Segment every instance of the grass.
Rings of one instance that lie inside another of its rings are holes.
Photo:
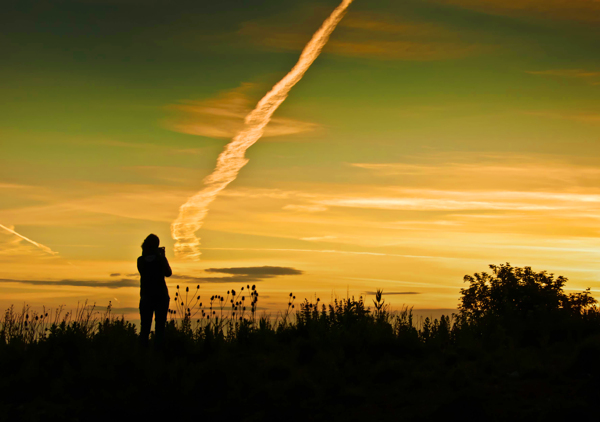
[[[282,420],[411,420],[547,420],[554,417],[573,418],[591,416],[599,394],[600,326],[596,307],[566,320],[552,320],[552,326],[539,330],[540,335],[523,336],[532,326],[523,323],[523,332],[508,331],[494,322],[479,323],[454,314],[416,324],[410,306],[392,313],[379,290],[370,306],[361,298],[340,299],[326,305],[319,300],[298,302],[291,292],[286,309],[273,318],[256,315],[260,295],[253,285],[202,301],[197,291],[177,288],[166,330],[166,344],[162,350],[140,347],[135,325],[112,314],[111,305],[102,312],[86,302],[70,313],[61,308],[37,313],[26,307],[19,311],[9,307],[0,322],[0,419],[33,421],[53,419],[79,420],[178,418],[214,418],[245,421]]]

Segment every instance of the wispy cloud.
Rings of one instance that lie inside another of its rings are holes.
[[[15,224],[42,225],[50,225],[97,224],[108,218],[120,218],[151,221],[168,222],[172,219],[178,204],[188,196],[192,191],[164,184],[95,183],[75,181],[69,185],[69,190],[55,189],[39,194],[36,198],[41,204],[20,207],[8,208],[0,210],[0,218],[11,221]],[[156,168],[148,169],[136,168],[131,171],[153,173],[161,180],[168,178],[171,172],[174,181],[179,181],[179,177],[183,174],[191,174],[184,172],[174,172],[167,168],[163,169]]]
[[[551,70],[533,71],[526,71],[526,73],[537,75],[555,77],[563,78],[574,79],[580,80],[591,85],[600,85],[600,72],[596,71],[592,71],[581,69],[549,69]]]
[[[292,204],[288,204],[283,207],[284,210],[295,211],[308,212],[312,213],[314,212],[318,212],[327,211],[328,207],[327,207],[323,205],[304,205]]]
[[[340,25],[340,33],[328,44],[326,52],[331,54],[389,60],[414,60],[418,61],[439,60],[462,57],[488,50],[492,47],[478,44],[469,44],[462,41],[458,32],[439,25],[425,22],[411,22],[398,20],[383,14],[356,12]],[[245,23],[239,33],[254,43],[264,48],[278,50],[300,50],[305,36],[302,26],[286,25],[255,21]],[[272,33],[277,33],[278,37],[273,37]]]
[[[60,280],[43,280],[37,279],[33,280],[21,279],[0,279],[0,283],[16,283],[40,286],[63,286],[104,288],[115,289],[127,287],[139,287],[139,280],[135,279],[123,279],[115,281],[85,280],[72,280],[68,279]]]
[[[483,156],[464,154],[461,156],[443,156],[430,160],[424,160],[419,157],[409,157],[412,162],[390,163],[350,163],[352,167],[368,170],[373,176],[385,178],[402,176],[406,180],[419,183],[424,186],[455,186],[459,185],[469,190],[478,189],[527,189],[554,190],[571,189],[575,186],[592,186],[600,175],[599,167],[584,164],[570,163],[560,159],[549,157],[530,157],[513,155]]]
[[[294,252],[317,253],[331,254],[354,255],[376,256],[389,257],[396,257],[420,259],[458,259],[454,257],[439,256],[421,255],[398,254],[378,252],[358,251],[334,250],[301,249],[279,248],[200,248],[203,250],[218,250],[241,251],[262,251],[285,252]]]
[[[303,273],[302,271],[289,267],[261,266],[263,267],[244,267],[222,268],[209,268],[204,271],[211,273],[219,273],[239,275],[252,275],[260,277],[269,277],[281,275],[299,275]]]
[[[164,126],[171,130],[188,134],[216,138],[232,138],[244,127],[244,119],[252,109],[256,102],[252,94],[260,88],[257,84],[243,83],[240,87],[220,93],[216,97],[198,101],[186,100],[182,101],[178,104],[168,105],[167,110],[172,112],[172,116],[164,121]],[[278,116],[273,118],[270,124],[266,127],[264,137],[278,137],[297,134],[316,130],[319,126],[317,124]]]
[[[31,188],[31,186],[19,184],[5,183],[0,183],[0,189],[20,189]]]
[[[541,210],[560,209],[556,206],[542,205],[497,201],[484,201],[475,196],[472,200],[465,199],[461,200],[449,198],[400,198],[386,197],[368,198],[355,197],[353,198],[339,198],[323,200],[319,202],[328,206],[373,209],[400,210],[438,210],[442,211],[459,210]]]
[[[334,236],[329,235],[325,236],[307,237],[305,237],[301,238],[301,240],[307,241],[320,242],[327,241],[325,242],[331,241],[337,239],[337,236]]]
[[[211,283],[237,283],[256,282],[281,276],[288,275],[300,275],[304,273],[303,271],[289,267],[264,266],[260,267],[242,267],[220,268],[210,268],[203,270],[208,273],[213,273],[226,274],[229,276],[223,277],[211,277],[203,276],[181,275],[174,274],[171,279],[181,280],[190,282]]]
[[[523,114],[542,117],[552,119],[568,120],[585,123],[600,123],[600,112],[582,112],[550,111],[524,111]]]
[[[585,22],[595,22],[600,21],[600,2],[593,0],[488,0],[433,0],[441,3],[454,4],[462,7],[495,14],[514,16],[531,16],[564,20],[573,20]]]

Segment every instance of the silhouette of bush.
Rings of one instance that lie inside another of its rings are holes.
[[[552,341],[580,335],[591,320],[598,321],[598,311],[595,306],[597,302],[592,296],[589,288],[583,292],[566,294],[563,288],[568,279],[562,276],[555,277],[545,271],[535,272],[529,267],[513,267],[507,263],[499,265],[490,265],[491,274],[485,272],[465,276],[464,281],[469,283],[469,287],[460,290],[461,295],[458,318],[459,332],[464,335],[470,330],[474,329],[489,340],[503,342],[509,337],[514,338],[523,343],[539,344],[539,341]]]

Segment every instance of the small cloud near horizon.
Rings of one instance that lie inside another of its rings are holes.
[[[105,287],[110,289],[114,289],[126,287],[139,287],[139,280],[129,279],[124,279],[113,281],[83,280],[71,280],[67,279],[59,280],[29,280],[7,279],[0,279],[0,283],[17,283],[44,286],[61,286],[84,287]]]
[[[202,277],[186,275],[174,275],[169,278],[183,281],[187,280],[191,282],[216,283],[232,283],[239,282],[243,283],[256,282],[280,276],[289,275],[302,275],[304,271],[289,267],[263,266],[261,267],[242,267],[220,268],[209,268],[203,271],[210,273],[215,273],[231,275],[227,277]]]

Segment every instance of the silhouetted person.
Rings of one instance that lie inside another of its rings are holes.
[[[140,290],[140,302],[139,307],[140,311],[141,323],[140,341],[143,345],[147,345],[152,323],[153,313],[155,316],[155,324],[156,344],[161,345],[164,339],[164,334],[170,298],[168,293],[168,289],[165,281],[165,277],[169,277],[173,274],[165,254],[165,247],[159,248],[159,239],[155,234],[150,234],[144,241],[142,245],[142,254],[137,261],[137,266],[140,276],[141,289]]]

